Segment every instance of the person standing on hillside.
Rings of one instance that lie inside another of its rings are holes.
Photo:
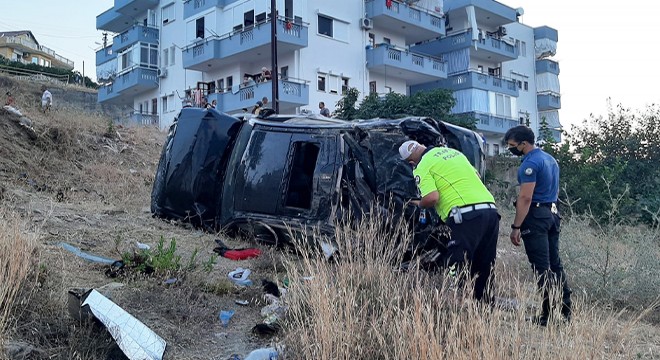
[[[422,208],[434,207],[441,219],[451,230],[451,238],[448,244],[448,254],[447,263],[452,273],[460,273],[466,259],[469,263],[470,276],[476,277],[474,285],[474,297],[492,304],[494,300],[492,288],[491,270],[495,263],[500,217],[496,208],[494,198],[482,182],[476,170],[470,163],[464,154],[454,149],[445,147],[425,147],[412,139],[403,143],[399,148],[400,158],[414,166],[413,174],[422,198],[416,204]]]
[[[8,92],[7,90],[6,95],[6,99],[5,106],[11,106],[13,107],[15,102],[14,98],[9,90]]]
[[[512,155],[523,156],[518,172],[518,179],[520,186],[519,194],[515,203],[516,213],[511,229],[510,239],[514,246],[520,246],[522,239],[529,262],[539,276],[538,286],[543,292],[542,312],[540,316],[535,316],[531,320],[538,325],[546,326],[551,314],[550,288],[561,285],[562,297],[561,313],[566,321],[570,321],[572,313],[571,291],[561,261],[559,253],[560,216],[557,207],[559,188],[559,167],[557,161],[550,155],[534,145],[535,136],[532,130],[523,124],[507,130],[504,139]]]
[[[41,100],[41,104],[42,112],[45,112],[44,113],[51,108],[53,102],[52,95],[45,85],[41,89],[43,92]]]

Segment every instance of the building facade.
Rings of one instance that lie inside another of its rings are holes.
[[[558,135],[560,99],[557,62],[550,59],[556,51],[557,31],[548,27],[532,28],[519,22],[522,11],[491,0],[335,0],[276,0],[277,14],[274,26],[277,42],[278,105],[281,113],[319,112],[318,103],[322,100],[332,112],[346,89],[356,87],[361,94],[394,92],[408,94],[440,87],[453,90],[456,100],[453,112],[477,119],[477,127],[486,140],[489,154],[500,153],[502,135],[512,126],[526,122],[538,133],[542,118]],[[273,33],[270,0],[115,0],[115,6],[97,16],[97,28],[108,33],[106,45],[96,53],[97,77],[102,85],[98,101],[132,106],[137,121],[168,127],[184,104],[217,101],[217,109],[231,114],[251,110],[264,96],[273,102],[273,84],[261,70],[272,71],[271,38]]]
[[[51,67],[72,70],[74,67],[74,62],[64,57],[59,55],[53,50],[43,45],[40,45],[32,33],[26,29],[22,31],[0,32],[0,55],[12,61],[17,61],[26,64],[31,63],[47,67]]]

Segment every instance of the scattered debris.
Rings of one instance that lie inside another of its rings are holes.
[[[242,286],[250,286],[254,283],[247,277],[251,274],[251,270],[239,267],[232,271],[228,275],[229,280],[237,285]]]
[[[170,278],[168,279],[164,281],[163,280],[163,284],[167,285],[171,285],[176,283],[178,280],[178,278]]]
[[[150,250],[150,246],[147,244],[141,243],[137,241],[136,242],[136,246],[141,250]]]
[[[153,360],[157,360],[162,359],[166,346],[165,340],[160,337],[145,325],[120,307],[105,297],[93,288],[86,296],[82,306],[87,306],[93,315],[104,324],[121,349],[128,358],[132,360],[144,359]]]
[[[249,301],[247,300],[237,300],[239,299],[235,300],[235,303],[242,306],[246,306],[249,305]]]
[[[262,279],[262,286],[265,292],[269,294],[271,294],[277,297],[280,297],[281,293],[279,289],[278,285],[273,282],[266,279]]]
[[[243,260],[257,257],[261,255],[261,250],[254,248],[248,248],[232,249],[225,245],[219,238],[214,241],[219,245],[213,249],[213,251],[226,258],[233,260]]]
[[[250,353],[244,360],[277,360],[278,358],[278,350],[273,347],[269,348],[264,348],[255,350]]]
[[[92,262],[100,263],[104,264],[111,265],[115,264],[116,260],[103,257],[86,253],[82,251],[82,250],[67,243],[61,242],[63,243],[59,243],[59,246],[68,251],[79,257]]]
[[[223,326],[223,327],[227,327],[230,320],[233,316],[235,312],[234,310],[222,310],[219,314],[219,318]]]

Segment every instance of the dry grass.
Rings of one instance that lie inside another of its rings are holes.
[[[642,317],[653,310],[653,306],[636,316],[621,312],[609,312],[587,304],[580,298],[575,299],[575,316],[570,324],[555,322],[546,328],[540,328],[524,319],[536,312],[532,305],[540,301],[533,285],[518,279],[525,278],[521,273],[501,274],[502,267],[496,269],[496,291],[502,301],[493,308],[474,302],[469,289],[457,286],[452,278],[443,273],[432,274],[414,267],[406,273],[391,265],[400,256],[402,244],[396,242],[392,233],[379,231],[378,219],[372,218],[358,226],[359,231],[338,230],[336,236],[339,248],[347,255],[336,263],[328,262],[314,250],[302,253],[302,261],[290,261],[287,265],[292,281],[288,299],[289,310],[286,329],[287,358],[306,359],[530,359],[556,358],[561,359],[650,357],[649,350],[635,345],[635,341],[630,335]],[[511,308],[504,304],[517,304]],[[312,280],[302,279],[311,276]]]
[[[30,298],[19,298],[24,285],[29,279],[38,260],[36,234],[27,228],[27,223],[16,214],[0,209],[0,336],[0,347],[7,339],[7,332],[13,325],[13,314],[18,304],[24,304]]]

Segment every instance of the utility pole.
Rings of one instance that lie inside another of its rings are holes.
[[[277,115],[279,113],[279,106],[278,83],[278,73],[277,50],[277,19],[276,0],[271,0],[271,10],[270,14],[271,22],[271,75],[272,83],[273,109]]]

